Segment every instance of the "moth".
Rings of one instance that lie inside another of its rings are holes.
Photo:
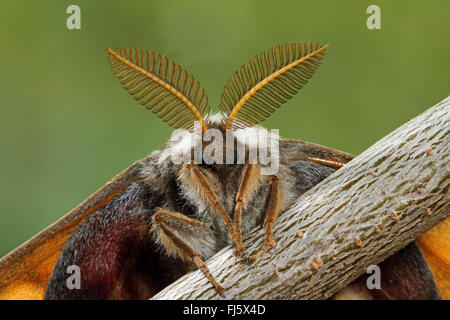
[[[281,45],[260,53],[234,73],[225,86],[221,99],[218,114],[211,114],[206,93],[196,78],[170,59],[154,51],[132,48],[107,49],[112,70],[126,91],[143,106],[177,130],[162,148],[130,166],[64,217],[40,233],[0,261],[0,298],[91,299],[147,299],[188,271],[199,269],[221,295],[226,289],[207,268],[205,261],[225,246],[234,245],[236,256],[243,261],[254,263],[275,245],[273,238],[277,217],[301,195],[354,158],[350,154],[307,142],[278,138],[259,125],[307,83],[321,63],[329,45],[307,42],[300,42]],[[257,227],[264,228],[265,235],[257,252],[247,253],[241,241],[247,232]],[[80,284],[78,288],[70,288],[67,283],[74,265],[79,270]],[[271,154],[268,159],[258,158],[259,153]],[[269,145],[277,146],[267,151]]]

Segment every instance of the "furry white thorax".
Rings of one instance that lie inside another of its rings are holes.
[[[208,117],[207,122],[211,128],[202,133],[200,124],[194,125],[194,130],[190,131],[182,129],[175,130],[171,137],[164,146],[159,159],[159,165],[169,160],[175,164],[185,164],[189,163],[193,160],[195,164],[200,164],[205,161],[208,165],[215,163],[220,164],[224,163],[224,158],[226,164],[234,164],[234,142],[236,139],[237,164],[249,163],[254,164],[259,163],[262,167],[261,174],[266,175],[275,175],[279,168],[279,137],[278,130],[273,130],[269,131],[261,126],[256,126],[233,130],[227,129],[223,138],[223,131],[216,129],[222,121],[222,116],[220,113]],[[210,142],[210,144],[203,149],[203,142]],[[224,149],[226,153],[225,157],[222,155]],[[247,151],[249,159],[245,159]],[[224,143],[226,148],[222,148]]]

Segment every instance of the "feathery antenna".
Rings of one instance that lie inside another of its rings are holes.
[[[207,128],[204,120],[209,111],[208,101],[204,90],[196,79],[183,68],[168,58],[158,53],[148,50],[132,48],[124,48],[112,49],[108,48],[109,56],[113,71],[120,81],[123,87],[140,103],[174,128],[192,129],[195,121],[200,121],[203,133]]]
[[[265,120],[280,106],[293,96],[306,84],[320,64],[328,47],[328,44],[321,46],[317,44],[299,42],[301,43],[286,44],[267,50],[253,58],[250,62],[239,69],[227,83],[221,98],[220,110],[228,117],[223,120],[226,129],[247,127],[255,125]]]

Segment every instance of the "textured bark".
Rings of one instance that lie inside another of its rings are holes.
[[[225,299],[326,299],[364,273],[368,266],[377,264],[404,247],[450,214],[449,188],[450,178],[449,170],[450,144],[449,134],[450,122],[450,97],[441,102],[388,135],[300,198],[293,206],[281,215],[275,226],[274,239],[278,244],[252,265],[242,264],[235,258],[231,247],[224,248],[207,262],[210,271],[226,288]],[[186,275],[156,295],[152,299],[221,299],[199,270]],[[244,246],[247,253],[252,254],[258,250],[264,240],[264,231],[261,227],[245,237]]]

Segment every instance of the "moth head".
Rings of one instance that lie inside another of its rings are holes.
[[[195,144],[187,144],[189,135],[195,135],[196,127],[202,135],[208,135],[208,131],[215,130],[223,134],[222,142],[225,153],[231,142],[235,148],[239,141],[239,135],[245,136],[245,130],[253,128],[269,117],[275,110],[292,97],[306,84],[321,63],[328,45],[306,42],[300,42],[281,45],[267,50],[257,55],[235,72],[226,84],[220,100],[220,113],[211,115],[207,97],[199,81],[183,68],[170,59],[159,53],[145,49],[127,48],[108,49],[109,57],[112,68],[122,85],[137,101],[175,129],[186,129],[183,139],[180,135],[170,140],[167,148],[192,148],[192,156]],[[201,141],[201,149],[206,150],[212,141]],[[226,140],[226,131],[234,134],[233,139]]]

